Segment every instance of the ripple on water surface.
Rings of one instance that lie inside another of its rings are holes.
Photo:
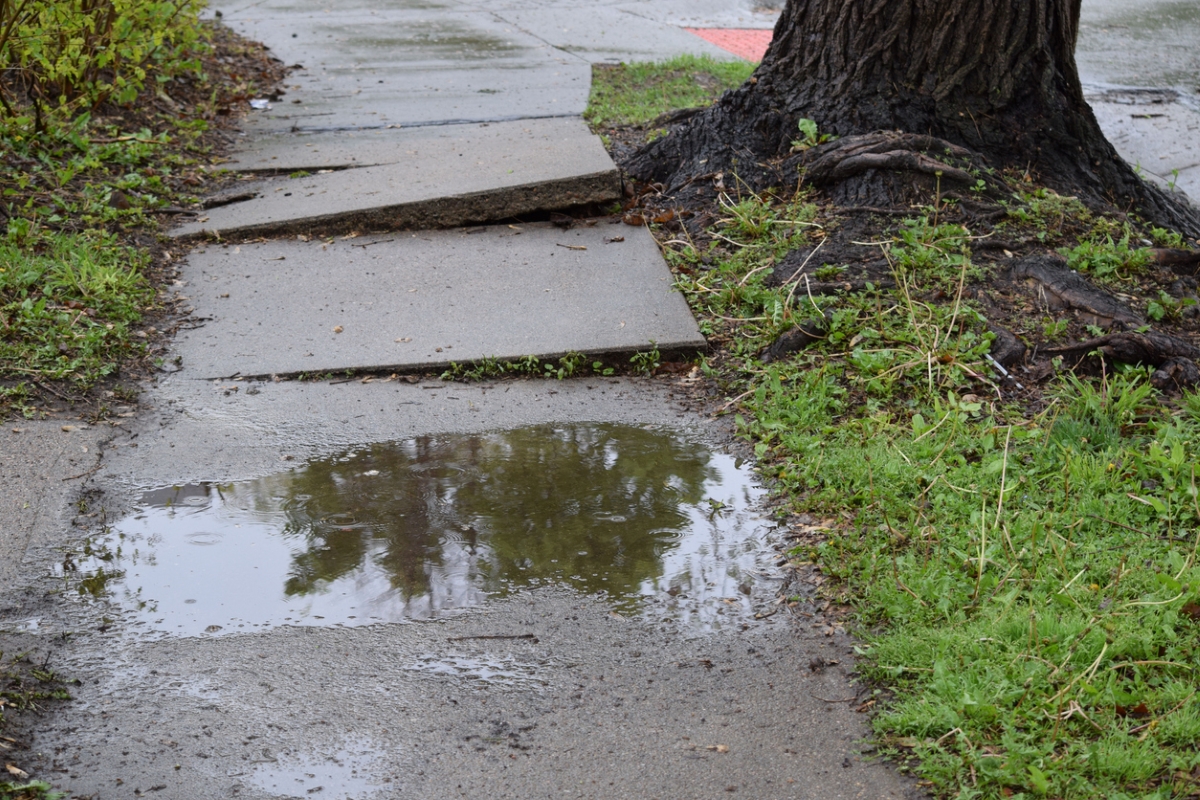
[[[118,522],[98,550],[111,555],[86,586],[87,593],[111,595],[149,629],[183,635],[244,631],[289,624],[324,625],[435,618],[524,588],[553,583],[588,592],[603,592],[620,612],[670,617],[707,628],[750,615],[756,577],[769,570],[773,555],[762,539],[768,524],[754,507],[761,494],[746,466],[679,433],[664,429],[595,424],[533,427],[488,434],[432,436],[357,448],[258,480],[164,487],[146,491],[135,513]]]

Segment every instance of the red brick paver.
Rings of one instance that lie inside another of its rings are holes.
[[[773,30],[749,29],[686,28],[686,30],[715,45],[748,61],[755,62],[761,61],[773,36]]]

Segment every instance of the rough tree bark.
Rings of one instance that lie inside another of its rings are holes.
[[[1092,204],[1107,203],[1139,211],[1147,220],[1200,236],[1200,213],[1192,206],[1140,180],[1107,141],[1083,95],[1074,57],[1081,0],[789,0],[776,26],[771,46],[750,81],[636,154],[624,166],[633,176],[678,187],[694,177],[787,154],[797,134],[797,120],[808,118],[857,149],[857,162],[830,181],[889,171],[919,171],[947,143],[971,150],[992,167],[1027,169],[1048,186]],[[881,131],[900,131],[927,140],[923,146],[866,136]],[[814,148],[837,161],[839,144]]]

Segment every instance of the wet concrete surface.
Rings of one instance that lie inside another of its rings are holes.
[[[321,235],[374,230],[424,230],[516,218],[577,207],[609,205],[621,198],[621,177],[599,140],[580,119],[559,119],[423,128],[405,131],[344,132],[333,135],[271,137],[240,158],[257,166],[287,171],[278,177],[239,185],[236,191],[257,196],[209,210],[196,220],[174,228],[169,235],[187,237],[205,233],[230,238],[294,234]],[[317,174],[302,174],[314,167],[286,165],[330,157],[345,164],[368,163],[345,170],[316,167]]]
[[[92,657],[70,665],[83,684],[39,739],[45,773],[66,789],[100,798],[150,795],[167,798],[268,797],[561,797],[652,798],[741,796],[761,798],[894,798],[914,796],[903,779],[860,756],[861,716],[853,712],[858,688],[848,687],[849,641],[777,616],[721,638],[690,638],[669,626],[651,627],[617,616],[602,602],[552,588],[512,596],[480,612],[439,623],[343,628],[283,628],[264,634],[103,646],[93,634]],[[485,638],[529,634],[537,639]],[[473,662],[489,669],[457,668]]]
[[[851,644],[807,582],[785,590],[801,599],[794,608],[774,603],[782,578],[769,563],[759,569],[750,595],[734,589],[730,607],[747,603],[756,614],[730,613],[726,626],[696,626],[685,616],[644,614],[584,587],[521,584],[471,610],[432,621],[351,626],[324,619],[254,630],[225,628],[169,637],[136,623],[147,613],[116,594],[78,592],[84,574],[61,574],[65,536],[43,540],[31,555],[45,576],[28,590],[4,594],[5,641],[49,656],[61,672],[79,679],[72,701],[44,720],[24,767],[79,795],[107,798],[147,795],[169,798],[250,797],[697,797],[919,797],[890,767],[862,756],[863,718],[853,710],[868,694],[849,680]],[[422,436],[475,435],[477,441],[533,425],[582,430],[635,430],[681,442],[707,442],[704,452],[720,453],[728,433],[722,424],[679,405],[691,377],[667,380],[515,381],[469,386],[397,381],[347,385],[241,382],[238,393],[175,375],[156,391],[158,408],[112,439],[91,485],[103,494],[91,500],[111,522],[136,511],[145,486],[202,479],[217,485],[265,479],[311,460],[342,465],[348,448],[371,453],[371,443],[410,442]],[[766,547],[780,534],[768,528],[753,535]]]
[[[1081,77],[1085,83],[1112,86],[1174,88],[1189,96],[1191,106],[1196,107],[1195,98],[1200,88],[1200,6],[1192,0],[1139,0],[1132,2],[1117,0],[1083,0],[1077,56]]]
[[[452,362],[465,363],[491,357],[514,361],[530,356],[555,358],[573,350],[590,355],[653,349],[696,351],[705,343],[648,229],[605,222],[562,230],[549,223],[378,235],[346,239],[210,245],[191,254],[180,275],[180,286],[206,324],[178,336],[176,352],[193,378],[303,374],[318,375],[349,369],[407,370],[442,369]]]
[[[74,500],[79,487],[98,464],[104,444],[112,435],[111,429],[76,421],[42,420],[38,421],[13,419],[0,426],[0,594],[21,582],[26,553],[32,542],[60,539],[66,525],[68,505]]]
[[[1200,203],[1200,46],[1200,5],[1190,0],[1139,0],[1131,3],[1114,0],[1083,0],[1076,58],[1087,97],[1106,135],[1123,158],[1160,187],[1177,190]]]

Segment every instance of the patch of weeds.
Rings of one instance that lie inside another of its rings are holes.
[[[801,152],[836,138],[829,134],[821,134],[815,121],[807,118],[800,118],[797,123],[799,137],[791,142],[792,152]]]
[[[67,793],[54,791],[51,785],[41,781],[31,781],[19,783],[12,783],[0,780],[0,800],[60,800],[67,797]]]
[[[1069,319],[1058,319],[1044,322],[1042,327],[1043,337],[1048,341],[1054,341],[1060,338],[1066,333],[1070,323]]]
[[[889,248],[896,268],[932,280],[945,288],[957,284],[962,276],[968,279],[977,279],[983,274],[971,261],[968,245],[969,233],[963,226],[936,222],[936,214],[928,213],[919,217],[903,221],[895,234],[895,243]]]
[[[1055,377],[1039,402],[1026,407],[1002,401],[985,358],[991,336],[981,313],[958,287],[977,278],[965,230],[941,227],[930,214],[903,222],[887,245],[896,288],[808,297],[802,289],[765,280],[783,250],[821,244],[822,229],[787,231],[773,223],[780,200],[762,197],[722,206],[723,218],[704,247],[676,244],[667,253],[680,287],[719,351],[702,369],[729,395],[739,432],[752,443],[761,468],[788,511],[843,521],[823,541],[799,546],[791,555],[816,561],[832,580],[822,591],[855,607],[862,674],[877,686],[872,723],[883,751],[904,761],[938,797],[1182,797],[1194,795],[1200,767],[1200,695],[1194,687],[1200,656],[1200,505],[1195,464],[1200,462],[1200,392],[1185,393],[1176,407],[1160,402],[1143,368],[1119,368],[1094,380]],[[1054,237],[1084,233],[1103,246],[1125,237],[1118,223],[1077,216],[1077,201],[1044,192],[1023,198],[1020,223]],[[804,320],[820,320],[825,334],[797,354],[766,364],[758,356],[783,330]]]
[[[85,390],[113,371],[117,362],[133,355],[142,346],[132,338],[132,329],[154,296],[142,273],[147,258],[136,250],[118,245],[112,237],[101,234],[45,233],[39,236],[10,235],[0,246],[0,374],[3,378],[69,380]]]
[[[516,361],[500,360],[494,357],[485,357],[469,364],[461,364],[454,362],[439,376],[443,380],[477,381],[508,376],[537,377],[560,380],[585,374],[589,364],[588,357],[581,353],[572,351],[554,361],[544,361],[536,356],[530,355]],[[594,361],[590,365],[595,374],[612,375],[613,370],[604,366],[603,362]]]
[[[663,62],[641,62],[616,65],[597,65],[593,67],[593,79],[585,119],[594,126],[646,125],[667,112],[682,109],[709,105],[726,91],[742,84],[750,77],[756,65],[740,61],[717,61],[707,56],[682,55]]]
[[[154,265],[145,244],[162,219],[171,218],[223,180],[203,163],[217,140],[210,130],[236,118],[260,82],[276,80],[285,71],[256,47],[197,17],[202,5],[194,0],[137,3],[52,1],[0,5],[0,147],[5,169],[0,171],[0,216],[6,223],[0,249],[0,417],[45,405],[50,396],[86,401],[86,390],[124,365],[150,367],[144,344],[134,329],[147,311],[159,312],[147,276],[166,277],[169,257]],[[38,30],[56,30],[50,42]]]
[[[1118,239],[1114,239],[1111,233],[1094,231],[1081,239],[1078,244],[1070,248],[1060,248],[1059,253],[1066,257],[1070,268],[1089,275],[1097,281],[1120,279],[1128,280],[1144,272],[1153,262],[1153,256],[1147,248],[1130,246],[1131,231],[1125,228]]]
[[[649,351],[641,351],[634,353],[630,360],[631,368],[635,374],[644,375],[652,375],[661,365],[661,355],[658,349],[655,348]]]
[[[1183,315],[1184,310],[1197,305],[1196,299],[1190,297],[1176,298],[1159,289],[1158,298],[1147,302],[1147,317],[1156,322],[1167,320],[1175,321],[1180,319]]]
[[[1183,236],[1177,232],[1167,230],[1157,227],[1150,228],[1150,237],[1156,247],[1181,249],[1187,247],[1187,243]]]
[[[1092,213],[1076,198],[1059,195],[1051,190],[1043,188],[1038,188],[1027,192],[1021,192],[1013,196],[1013,201],[1007,204],[1007,216],[1010,221],[1033,228],[1038,239],[1044,242],[1053,242],[1061,236],[1065,230],[1092,220]]]

